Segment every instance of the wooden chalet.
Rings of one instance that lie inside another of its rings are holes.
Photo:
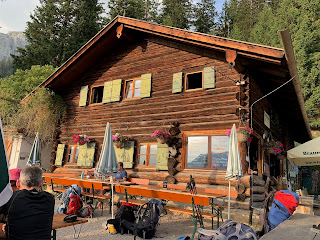
[[[208,193],[227,192],[227,183],[225,179],[228,151],[228,137],[225,132],[235,123],[238,128],[253,125],[253,138],[249,149],[250,167],[257,172],[251,196],[263,201],[264,185],[262,180],[263,162],[268,162],[270,166],[270,174],[276,176],[284,176],[286,160],[278,160],[276,156],[266,153],[262,147],[263,139],[272,138],[284,143],[286,149],[290,149],[295,141],[302,143],[310,139],[311,135],[305,111],[293,54],[287,32],[283,32],[284,49],[276,48],[189,31],[124,17],[116,17],[46,80],[39,86],[52,89],[64,98],[68,108],[65,119],[60,125],[61,133],[57,136],[52,164],[57,167],[54,173],[76,172],[80,174],[84,168],[93,168],[98,160],[107,122],[111,124],[112,134],[119,133],[130,138],[123,148],[116,148],[118,161],[123,161],[130,177],[137,178],[148,178],[155,184],[161,184],[166,179],[172,188],[184,188],[191,173],[199,187]],[[244,196],[243,201],[234,201],[234,206],[249,210],[250,202],[250,176],[245,176],[242,181],[245,188],[241,191]],[[156,139],[151,137],[155,130],[170,131],[175,139],[170,145],[157,143]],[[248,174],[248,163],[246,159],[248,148],[247,143],[240,143],[243,171]],[[92,141],[88,144],[77,146],[72,138],[75,133],[87,136]],[[265,95],[288,81],[286,85],[266,97]],[[236,198],[240,193],[234,190],[231,197]]]

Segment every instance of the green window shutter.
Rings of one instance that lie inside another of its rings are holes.
[[[133,159],[134,153],[134,148],[135,142],[133,141],[127,141],[129,142],[125,142],[124,146],[121,148],[115,148],[115,151],[118,163],[119,162],[123,162],[124,168],[133,168],[134,158]]]
[[[121,89],[122,83],[122,79],[116,79],[118,80],[113,80],[112,83],[112,87],[111,100],[112,102],[119,101],[120,101]]]
[[[112,90],[112,81],[107,81],[109,82],[105,82],[104,85],[103,97],[102,101],[103,103],[107,103],[111,102]]]
[[[58,144],[57,150],[56,154],[55,165],[61,166],[63,161],[64,152],[65,148],[65,144]]]
[[[183,81],[182,80],[183,74],[184,73],[181,72],[173,74],[172,91],[172,93],[178,93],[182,92],[182,85]]]
[[[168,162],[169,152],[169,148],[167,144],[158,144],[157,149],[157,158],[156,169],[159,170],[168,170]]]
[[[79,148],[79,153],[78,157],[77,166],[85,166],[92,167],[93,165],[94,160],[95,148],[96,143],[87,143],[89,144],[80,145]]]
[[[212,67],[208,67],[204,68],[204,89],[214,88],[216,87],[215,82],[215,69],[212,65]]]
[[[79,106],[86,106],[87,104],[88,89],[88,85],[86,86],[82,86],[80,91],[80,95]]]
[[[143,98],[150,97],[151,95],[151,82],[152,74],[150,73],[146,74],[141,75],[141,88],[140,97]]]

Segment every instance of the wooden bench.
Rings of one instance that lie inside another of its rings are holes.
[[[95,191],[103,191],[104,187],[102,183],[100,182],[87,180],[77,179],[68,179],[52,177],[45,177],[45,181],[48,183],[50,182],[52,187],[52,191],[60,193],[65,191],[66,188],[74,184],[82,188],[81,194],[85,197],[92,197],[95,201],[95,205],[94,210],[97,208],[98,200],[105,200],[109,199],[110,203],[110,207],[109,211],[111,212],[112,203],[111,202],[111,196],[109,196],[101,194],[96,194]],[[61,187],[54,188],[56,187],[54,187],[55,183],[57,185],[63,186]],[[102,215],[103,213],[103,202],[101,202],[102,210]],[[90,192],[86,192],[85,189],[90,189]]]

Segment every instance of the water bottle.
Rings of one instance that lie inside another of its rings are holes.
[[[82,180],[84,177],[84,172],[82,172],[81,177]]]

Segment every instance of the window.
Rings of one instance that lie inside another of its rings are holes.
[[[79,152],[79,146],[75,145],[71,145],[70,147],[69,145],[68,152],[67,163],[77,163]]]
[[[92,105],[94,103],[101,103],[103,98],[103,94],[104,86],[96,86],[98,87],[93,87],[92,90],[91,97],[91,101]]]
[[[157,144],[149,143],[151,144],[140,144],[139,146],[138,161],[138,165],[153,166],[155,166],[157,161]]]
[[[126,99],[135,98],[140,97],[141,83],[141,79],[137,79],[133,80],[129,80],[125,82],[125,91],[124,95]]]
[[[227,167],[228,156],[229,146],[229,136],[212,135],[210,136],[187,136],[187,151],[186,168],[203,168],[226,169]]]
[[[201,72],[197,72],[193,73],[190,73],[186,74],[185,79],[185,89],[187,90],[202,89],[203,87],[203,73]]]

